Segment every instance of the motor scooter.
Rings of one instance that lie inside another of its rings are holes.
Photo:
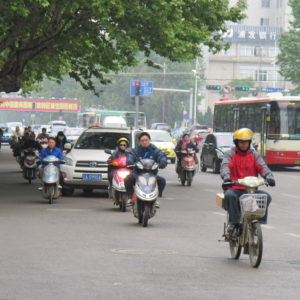
[[[229,215],[227,212],[227,220],[224,224],[223,233],[223,239],[218,241],[224,241],[229,243],[230,252],[233,259],[239,259],[243,247],[244,249],[244,254],[248,254],[251,266],[258,269],[262,259],[263,247],[263,238],[261,226],[259,219],[265,216],[267,209],[267,194],[257,193],[257,190],[259,186],[267,184],[265,179],[256,177],[249,176],[242,179],[238,179],[237,181],[228,182],[223,184],[223,188],[229,187],[231,185],[238,185],[246,188],[247,193],[239,197],[241,211],[240,226],[241,231],[239,236],[234,235],[228,230],[229,226]],[[218,207],[225,208],[224,201],[224,193],[220,193],[216,195],[216,203]]]
[[[187,186],[191,186],[193,178],[195,174],[196,167],[195,154],[195,150],[193,149],[188,149],[186,150],[181,150],[181,166],[179,170],[178,176],[183,186],[184,186],[186,181],[187,185]]]
[[[134,189],[134,193],[132,201],[133,207],[133,214],[144,227],[148,227],[148,220],[156,215],[156,208],[155,203],[159,195],[157,181],[157,175],[155,174],[158,168],[158,164],[154,160],[148,159],[141,159],[135,163],[135,167],[140,171],[135,184]]]
[[[38,165],[39,158],[39,154],[38,150],[31,148],[29,148],[24,150],[24,155],[23,172],[23,176],[27,181],[28,179],[28,183],[31,184],[32,180],[36,179],[36,173]]]
[[[122,156],[117,158],[110,161],[110,163],[113,167],[117,167],[113,171],[112,187],[111,185],[109,188],[109,192],[110,196],[113,200],[115,205],[119,206],[121,212],[126,212],[126,208],[128,199],[128,196],[126,192],[124,181],[127,176],[132,172],[132,170],[127,168],[126,166],[126,162],[127,160],[126,156]],[[108,154],[112,154],[112,150],[107,149],[104,151]]]
[[[53,204],[53,200],[58,198],[60,195],[60,190],[61,188],[59,184],[60,172],[59,168],[54,164],[61,164],[65,162],[60,160],[55,156],[53,155],[49,155],[43,159],[43,162],[47,162],[48,164],[43,168],[42,177],[42,184],[43,182],[42,193],[43,197],[49,200],[49,204]]]

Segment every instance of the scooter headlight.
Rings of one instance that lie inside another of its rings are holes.
[[[118,174],[120,178],[124,179],[131,173],[128,171],[119,171]]]

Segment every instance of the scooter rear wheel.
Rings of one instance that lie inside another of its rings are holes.
[[[126,193],[122,193],[120,196],[119,203],[120,209],[122,212],[126,212],[126,210],[127,202],[128,198]]]
[[[237,260],[240,257],[242,248],[239,244],[239,239],[235,239],[237,240],[231,240],[229,243],[230,250],[231,256],[232,258]]]

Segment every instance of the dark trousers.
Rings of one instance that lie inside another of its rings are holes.
[[[125,180],[125,187],[128,195],[130,196],[133,194],[134,190],[134,188],[133,188],[136,182],[136,180],[138,176],[138,174],[134,173],[132,173],[126,177]],[[166,184],[166,179],[160,176],[157,176],[157,180],[159,195],[159,197],[162,197],[162,194]]]
[[[236,224],[240,223],[240,204],[239,200],[240,196],[248,192],[245,190],[227,189],[225,192],[224,205],[229,214],[229,223],[232,224]],[[271,201],[271,197],[267,192],[263,191],[257,191],[256,193],[262,194],[266,194],[268,198],[267,199],[267,207],[268,207]],[[261,223],[266,224],[267,222],[268,209],[267,208],[265,216],[259,220],[260,222]]]

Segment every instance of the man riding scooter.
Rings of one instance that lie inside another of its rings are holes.
[[[250,147],[254,133],[249,128],[243,128],[235,131],[233,134],[233,140],[236,147],[226,152],[225,152],[221,167],[220,174],[225,184],[227,184],[249,176],[253,176],[257,177],[259,173],[267,182],[271,186],[275,186],[275,181],[272,173],[259,153]],[[224,205],[229,214],[229,224],[228,232],[235,236],[239,236],[241,232],[240,227],[240,207],[239,200],[240,196],[246,193],[245,187],[234,184],[226,189],[224,196]],[[263,191],[257,191],[257,193],[266,194],[267,196],[267,203],[270,204],[271,200],[271,196],[267,193]],[[267,211],[265,215],[260,221],[262,223],[266,223],[267,219]]]
[[[127,161],[127,165],[132,165],[140,159],[151,159],[159,164],[159,168],[164,169],[167,165],[167,158],[160,149],[158,149],[155,145],[151,144],[151,139],[150,134],[146,132],[142,132],[139,136],[139,141],[140,145],[134,148],[129,156]],[[136,168],[125,180],[125,184],[126,190],[130,199],[128,204],[130,205],[131,201],[131,197],[134,191],[133,186],[135,185],[139,172]],[[159,197],[161,197],[166,184],[166,179],[160,176],[157,176],[157,182],[159,193]],[[159,203],[157,201],[156,205],[157,209],[159,207]]]

